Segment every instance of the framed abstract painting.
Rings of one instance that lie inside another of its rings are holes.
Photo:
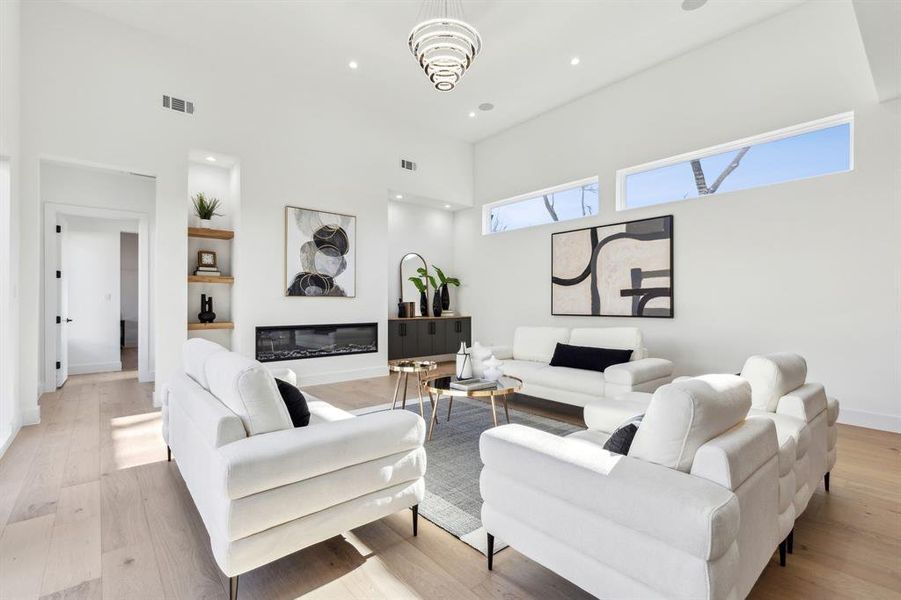
[[[673,215],[659,217],[556,233],[552,234],[552,315],[644,317],[669,318],[674,317],[673,288]]]
[[[350,298],[355,296],[355,235],[356,217],[352,216],[296,207],[286,206],[285,220],[286,257],[285,296],[325,297],[345,297]]]

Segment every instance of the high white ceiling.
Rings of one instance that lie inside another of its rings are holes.
[[[389,0],[364,1],[174,0],[68,0],[72,4],[205,51],[216,57],[236,57],[257,62],[264,68],[284,69],[330,93],[359,99],[371,108],[426,130],[475,142],[604,86],[796,6],[804,0],[710,0],[698,10],[682,11],[681,0],[607,0],[603,1],[477,0],[464,2],[465,17],[483,35],[483,51],[455,91],[442,94],[432,89],[407,48],[406,39],[420,12],[421,2]],[[487,101],[496,105],[492,112],[479,112],[477,106]],[[578,67],[569,65],[573,55],[581,58]],[[359,62],[358,70],[348,69],[350,59]]]

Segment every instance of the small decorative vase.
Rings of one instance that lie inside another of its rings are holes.
[[[211,323],[215,321],[216,315],[213,311],[213,301],[212,296],[208,298],[206,294],[201,294],[201,311],[198,315],[198,318],[201,323]]]
[[[448,286],[445,284],[441,286],[441,300],[442,310],[449,310],[450,304],[450,299]]]
[[[503,363],[492,354],[492,356],[484,362],[485,367],[483,375],[484,379],[491,381],[497,381],[503,374],[500,369],[500,367]]]
[[[210,228],[211,224],[211,219],[202,219],[202,217],[199,221],[200,225],[200,228]]]
[[[442,307],[441,296],[440,291],[436,290],[433,296],[432,316],[436,317],[440,317],[442,312]]]
[[[461,342],[460,348],[456,355],[456,372],[455,372],[457,379],[470,379],[473,375],[471,357],[470,353],[466,346],[466,342]]]
[[[429,314],[428,309],[428,299],[425,291],[420,292],[420,315],[426,318]]]

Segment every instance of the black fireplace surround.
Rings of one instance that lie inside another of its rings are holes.
[[[256,327],[256,359],[261,362],[270,362],[378,352],[378,323],[350,323],[348,324],[328,324]]]

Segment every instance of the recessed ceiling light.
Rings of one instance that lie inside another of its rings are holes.
[[[494,109],[494,105],[491,103],[487,102],[479,105],[479,110],[484,111],[490,111]]]
[[[348,67],[353,70],[357,69],[359,65],[358,64],[356,61],[352,60],[348,63]]]
[[[403,199],[403,195],[401,194],[396,194],[395,197],[395,199],[399,200]]]
[[[688,11],[696,10],[706,4],[707,0],[683,0],[682,5],[681,4],[683,10]]]
[[[449,209],[453,207],[449,204],[446,204],[443,206],[447,209]]]
[[[205,159],[209,162],[216,162],[217,159],[215,157],[211,156],[207,156]]]
[[[570,61],[570,65],[575,66],[579,65],[580,63],[580,58],[577,56],[573,57],[572,57]]]
[[[468,114],[469,117],[472,118],[476,117],[476,112],[474,111],[470,111]]]

